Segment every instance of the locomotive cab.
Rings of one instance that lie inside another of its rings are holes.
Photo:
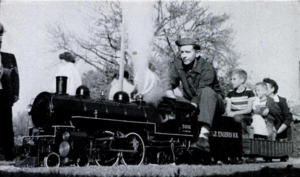
[[[157,130],[159,132],[164,132],[182,134],[192,134],[192,128],[193,122],[197,113],[197,111],[190,103],[180,102],[176,101],[175,99],[164,97],[162,101],[158,106],[158,111],[161,116],[159,120],[160,121],[153,121],[156,122]],[[150,120],[148,121],[152,121],[154,120]]]

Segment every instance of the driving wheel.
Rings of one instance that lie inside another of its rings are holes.
[[[135,133],[130,133],[126,135],[126,142],[125,146],[127,150],[128,148],[128,152],[124,151],[122,153],[122,157],[121,162],[126,165],[138,165],[142,164],[145,156],[145,148],[143,140],[139,134]]]
[[[118,164],[121,153],[116,151],[109,151],[103,152],[99,151],[101,152],[97,153],[96,158],[94,159],[96,164],[99,166],[113,166],[117,164]],[[103,146],[111,146],[109,145],[113,142],[111,140],[107,140],[102,142],[101,142]],[[107,138],[115,136],[114,135],[114,133],[109,131],[105,131],[104,134],[106,134]]]

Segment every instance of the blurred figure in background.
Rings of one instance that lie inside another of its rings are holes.
[[[9,161],[13,160],[14,156],[13,152],[14,142],[14,137],[12,117],[12,108],[13,104],[19,100],[19,78],[17,64],[16,60],[14,55],[12,54],[1,52],[0,55],[0,136],[1,146],[3,149],[5,160]],[[1,50],[2,38],[4,32],[4,28],[0,22],[0,48]]]
[[[82,85],[82,79],[80,74],[78,70],[76,69],[75,64],[75,57],[69,52],[65,52],[59,55],[60,62],[60,65],[58,71],[55,75],[55,77],[60,76],[64,76],[68,77],[67,82],[67,93],[71,95],[75,95],[76,93],[76,89],[80,86]],[[56,80],[54,80],[54,88],[56,88]]]
[[[114,76],[114,78],[107,88],[107,94],[106,94],[109,100],[113,100],[113,98],[116,92],[120,91],[120,87],[119,74],[115,73]],[[131,92],[134,90],[134,86],[130,83],[128,82],[129,76],[129,75],[128,71],[124,71],[123,87],[123,91],[127,93],[130,97]]]
[[[133,92],[131,94],[131,98],[136,100],[136,96],[140,95],[146,103],[151,105],[153,106],[157,106],[161,100],[161,99],[164,95],[164,89],[163,82],[158,76],[156,73],[156,69],[155,67],[152,63],[148,63],[148,68],[143,68],[143,70],[137,71],[135,71],[134,84],[135,88]]]

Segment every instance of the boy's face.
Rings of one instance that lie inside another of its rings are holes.
[[[181,59],[183,61],[184,65],[188,65],[192,63],[195,59],[195,58],[199,56],[199,50],[195,50],[192,45],[185,45],[180,47]]]
[[[257,85],[255,88],[256,95],[260,98],[264,97],[263,96],[267,95],[267,89],[264,87],[260,85]]]
[[[231,81],[233,88],[237,88],[244,83],[244,79],[242,78],[237,74],[232,74],[231,77]]]

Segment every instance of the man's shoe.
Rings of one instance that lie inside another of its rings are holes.
[[[300,123],[300,119],[296,119],[295,121],[294,119],[294,124],[296,124]]]
[[[198,138],[198,140],[190,145],[190,148],[199,150],[205,152],[210,152],[209,140],[204,138]]]
[[[14,155],[8,155],[10,156],[5,156],[5,161],[14,161],[15,157]]]

